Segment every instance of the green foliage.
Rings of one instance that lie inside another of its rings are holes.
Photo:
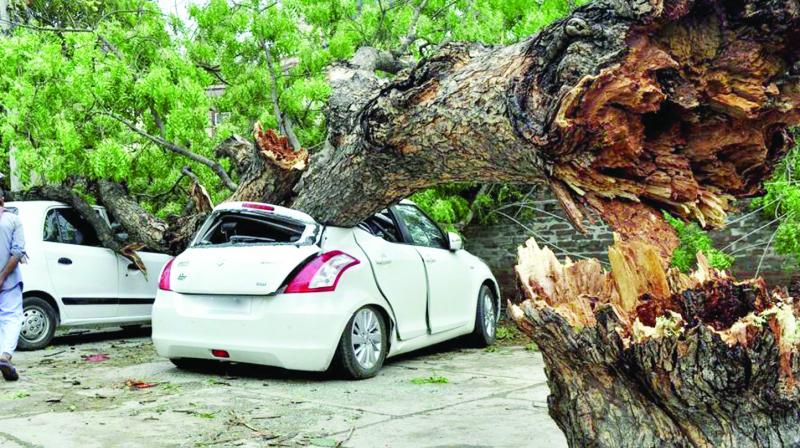
[[[449,383],[448,378],[441,376],[433,375],[429,377],[425,377],[415,378],[411,379],[411,383],[416,385],[435,384],[445,384]]]
[[[718,269],[729,269],[733,262],[733,257],[713,247],[713,242],[706,232],[695,223],[687,223],[670,215],[665,212],[665,217],[668,222],[677,232],[680,241],[680,245],[673,253],[672,266],[676,267],[684,272],[688,272],[696,267],[696,256],[698,252],[702,252],[708,259],[711,266]]]
[[[471,187],[467,185],[454,184],[450,184],[424,190],[414,194],[411,199],[425,211],[429,216],[443,227],[445,231],[458,231],[457,224],[463,222],[469,213],[470,204],[463,195]]]
[[[498,222],[504,215],[511,214],[514,219],[525,220],[533,217],[535,210],[521,206],[533,191],[535,187],[500,184],[485,185],[473,184],[447,184],[424,190],[415,194],[411,198],[447,231],[457,232],[467,224],[474,221],[483,224],[492,224]]]
[[[777,252],[788,256],[795,268],[800,267],[800,180],[798,176],[800,172],[800,146],[796,146],[783,160],[778,167],[772,179],[765,184],[766,195],[751,202],[752,207],[762,209],[763,215],[770,220],[777,219],[779,223],[772,244]],[[795,136],[800,136],[800,131],[795,131]]]
[[[508,321],[501,321],[496,330],[496,345],[501,346],[525,346],[530,344],[530,338],[519,330],[515,323]]]

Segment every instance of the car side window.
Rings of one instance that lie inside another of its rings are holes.
[[[400,204],[395,209],[405,225],[411,237],[413,244],[422,246],[445,249],[448,249],[448,243],[439,227],[432,221],[418,208],[412,205]]]
[[[93,227],[86,221],[73,209],[63,208],[49,210],[45,219],[43,239],[46,241],[88,246],[101,246],[100,241]]]
[[[389,242],[396,243],[401,242],[402,240],[400,232],[394,220],[388,210],[385,209],[364,220],[358,227]]]

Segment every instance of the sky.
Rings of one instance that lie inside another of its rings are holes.
[[[188,6],[192,4],[200,4],[205,0],[158,0],[158,2],[162,11],[168,14],[177,14],[185,23],[188,18]]]

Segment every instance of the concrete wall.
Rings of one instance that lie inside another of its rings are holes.
[[[557,201],[548,195],[539,196],[533,205],[537,210],[535,218],[523,220],[518,224],[503,216],[496,225],[472,225],[465,230],[465,242],[467,250],[487,261],[499,282],[504,295],[513,294],[516,288],[513,267],[516,261],[517,247],[533,235],[538,243],[550,247],[559,258],[568,256],[575,260],[583,257],[596,258],[607,263],[607,248],[612,242],[612,234],[605,225],[590,226],[588,234],[583,235],[574,230],[566,220]],[[723,231],[712,231],[710,235],[718,249],[730,245],[726,251],[736,257],[732,270],[737,278],[753,277],[763,254],[760,272],[770,286],[789,286],[793,283],[800,283],[800,272],[786,268],[790,265],[787,259],[775,253],[771,248],[764,254],[764,250],[775,228],[775,224],[770,225],[760,214],[748,214],[745,206],[745,213],[731,213],[729,224]],[[503,210],[513,217],[513,211]]]

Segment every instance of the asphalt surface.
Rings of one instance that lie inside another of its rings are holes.
[[[154,353],[147,328],[133,331],[96,331],[85,334],[61,336],[47,350],[17,353],[16,360],[22,378],[18,383],[0,383],[0,446],[6,448],[28,447],[150,447],[255,446],[433,447],[566,447],[566,440],[547,413],[546,400],[548,392],[540,354],[519,346],[497,347],[486,350],[467,348],[465,342],[457,341],[390,360],[376,379],[355,382],[336,379],[324,374],[313,374],[246,365],[225,365],[201,371],[181,371]]]

